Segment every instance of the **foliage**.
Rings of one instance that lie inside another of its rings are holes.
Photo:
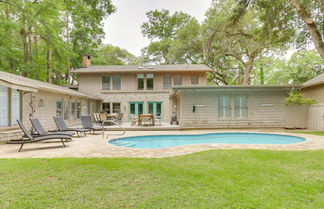
[[[298,92],[299,93],[289,93],[285,100],[286,105],[311,105],[316,104],[316,100],[311,98],[305,98],[302,94]]]
[[[281,208],[301,208],[306,209],[323,208],[323,189],[324,151],[281,151],[259,150],[213,150],[189,155],[159,159],[140,159],[98,158],[88,159],[84,158],[66,159],[0,159],[0,174],[0,207],[5,208],[262,208],[266,209]]]
[[[253,84],[260,84],[260,69],[262,69],[264,73],[265,80],[264,84],[301,84],[323,73],[324,73],[324,61],[314,49],[313,50],[303,51],[297,51],[291,56],[289,60],[280,59],[273,56],[265,57],[261,57],[255,61],[255,67],[253,77]]]
[[[151,43],[146,47],[142,49],[142,58],[143,62],[149,63],[162,64],[173,64],[184,63],[178,59],[175,59],[170,51],[174,43],[174,39],[176,38],[178,30],[186,26],[190,22],[195,19],[188,14],[181,12],[175,12],[174,14],[170,15],[169,11],[164,9],[160,11],[156,10],[147,12],[148,22],[144,22],[141,27],[143,35],[151,39]]]
[[[146,14],[148,19],[149,19],[148,22],[144,22],[141,26],[142,32],[143,35],[148,37],[148,38],[152,39],[156,38],[161,40],[166,39],[170,39],[174,38],[175,35],[177,30],[183,26],[189,21],[193,18],[189,15],[185,13],[181,12],[176,12],[172,15],[170,15],[169,10],[162,9],[161,11],[157,10],[147,12]]]
[[[102,22],[105,17],[114,12],[114,8],[110,0],[58,0],[54,1],[50,0],[37,1],[21,0],[2,0],[0,4],[0,70],[6,71],[45,81],[47,81],[59,84],[68,82],[70,78],[69,72],[71,69],[80,67],[80,60],[83,54],[87,53],[91,54],[93,50],[100,44],[104,33]]]
[[[116,46],[108,45],[102,45],[101,47],[95,50],[94,55],[93,57],[92,55],[92,64],[97,65],[120,65],[137,64],[137,60],[135,56],[126,50],[120,48]]]

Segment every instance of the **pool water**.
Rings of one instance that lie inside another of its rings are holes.
[[[241,144],[289,144],[301,142],[305,140],[304,138],[294,136],[273,134],[251,133],[211,133],[213,134],[189,135],[158,135],[127,137],[110,140],[109,143],[118,146],[130,147],[135,148],[147,148],[151,149],[160,148],[164,148],[177,146],[193,144],[210,144],[214,143]]]

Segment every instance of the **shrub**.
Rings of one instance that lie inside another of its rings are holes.
[[[302,94],[298,92],[299,93],[294,92],[296,93],[289,93],[285,100],[287,106],[288,105],[312,105],[317,103],[315,99],[309,98],[305,98]]]

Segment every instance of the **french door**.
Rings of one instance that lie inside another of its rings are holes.
[[[130,119],[130,115],[133,114],[137,116],[143,114],[144,110],[144,102],[130,102],[129,105],[129,117]]]
[[[148,102],[148,113],[153,114],[155,116],[162,116],[162,102]]]

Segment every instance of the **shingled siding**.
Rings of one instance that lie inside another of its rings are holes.
[[[154,90],[137,90],[137,80],[136,73],[111,73],[79,74],[79,90],[94,96],[101,98],[103,103],[121,103],[121,112],[124,114],[123,121],[126,122],[129,120],[129,102],[144,102],[144,113],[148,112],[147,102],[162,102],[162,121],[170,122],[171,112],[171,103],[169,98],[171,89],[163,90],[163,75],[182,75],[182,85],[191,86],[191,75],[199,75],[199,84],[206,85],[207,81],[206,74],[205,72],[193,72],[187,73],[179,72],[175,73],[167,72],[166,73],[154,72]],[[121,90],[102,90],[102,75],[121,75]],[[173,79],[172,82],[173,85]]]
[[[207,92],[198,91],[192,92],[183,92],[181,95],[181,113],[180,117],[181,119],[180,124],[182,128],[248,128],[271,127],[284,127],[285,115],[285,106],[284,101],[286,93],[282,91],[253,91],[237,92],[239,91],[231,92],[215,92],[211,91]],[[218,96],[225,96],[223,95],[229,96],[242,95],[246,95],[249,97],[248,116],[246,119],[235,119],[233,115],[231,119],[222,119],[218,117]],[[194,113],[193,111],[193,105],[197,105]]]
[[[156,91],[154,92],[138,92],[134,93],[132,92],[126,93],[128,92],[121,93],[123,92],[117,93],[104,93],[100,96],[103,100],[103,102],[112,102],[121,103],[121,112],[124,113],[123,121],[126,122],[128,121],[129,117],[128,113],[130,112],[129,107],[129,102],[144,102],[144,113],[148,113],[148,107],[147,102],[162,102],[162,120],[165,121],[169,121],[171,116],[170,115],[170,104],[169,93],[167,92],[159,91],[161,92]]]

